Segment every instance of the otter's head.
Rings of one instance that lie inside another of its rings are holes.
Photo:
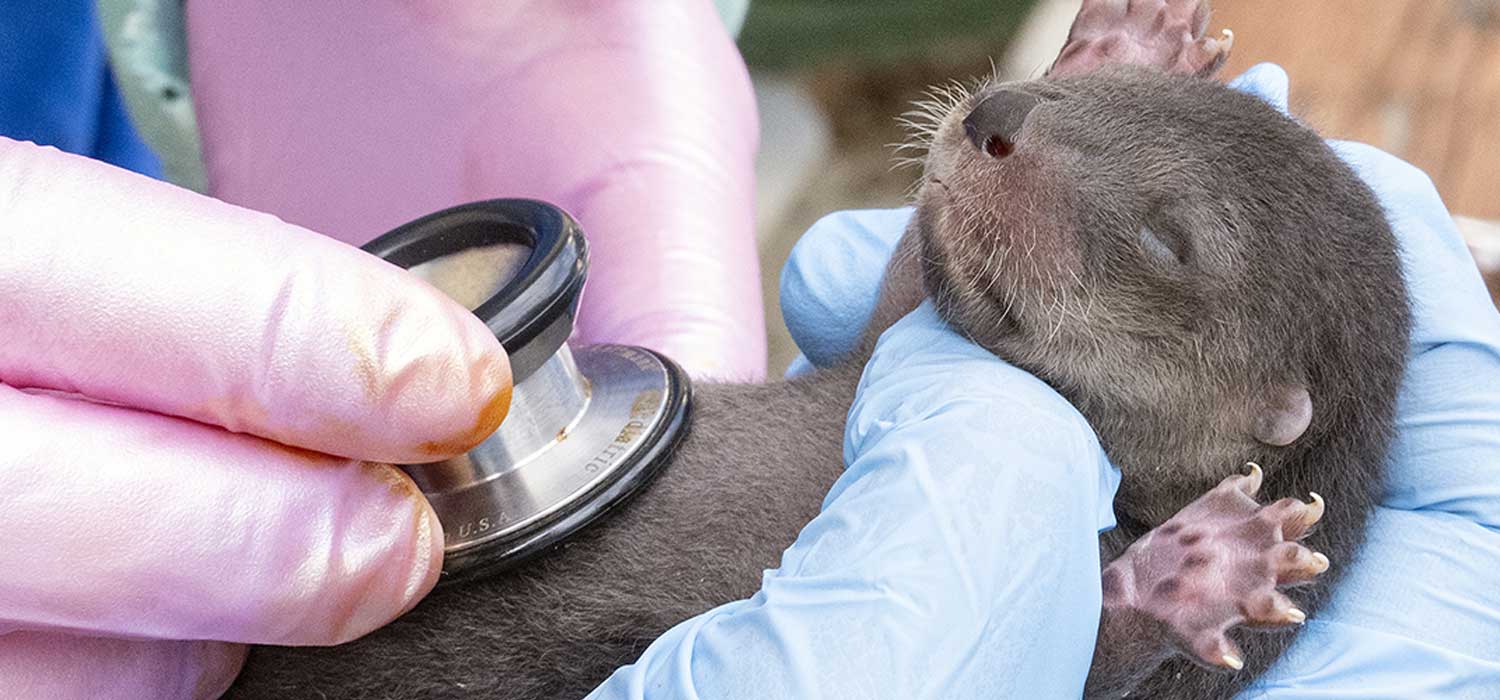
[[[1355,352],[1340,335],[1360,327],[1382,294],[1359,276],[1400,280],[1389,230],[1371,194],[1314,134],[1256,98],[1205,80],[1127,69],[1113,69],[1083,77],[981,86],[934,108],[913,234],[920,238],[926,289],[946,319],[973,340],[1054,385],[1090,419],[1111,457],[1125,473],[1121,502],[1130,513],[1134,487],[1154,489],[1135,516],[1157,523],[1247,460],[1259,461],[1271,475],[1280,460],[1319,430],[1328,394],[1325,353]]]

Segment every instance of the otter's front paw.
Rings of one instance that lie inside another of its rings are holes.
[[[1062,52],[1049,71],[1049,76],[1058,77],[1083,74],[1110,64],[1122,64],[1155,67],[1173,73],[1208,77],[1214,74],[1227,59],[1233,43],[1233,33],[1225,29],[1220,37],[1205,37],[1209,17],[1208,0],[1085,0]]]
[[[1242,654],[1226,633],[1239,625],[1272,628],[1302,623],[1307,618],[1278,587],[1311,580],[1329,568],[1328,558],[1296,543],[1325,512],[1322,498],[1313,493],[1311,504],[1288,498],[1263,507],[1254,498],[1262,482],[1261,468],[1250,463],[1250,474],[1231,476],[1162,525],[1140,538],[1105,568],[1103,582],[1105,613],[1126,616],[1147,623],[1141,633],[1165,633],[1164,643],[1208,666],[1238,670],[1244,666]]]

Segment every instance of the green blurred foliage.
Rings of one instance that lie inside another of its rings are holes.
[[[753,0],[738,44],[751,66],[772,69],[796,69],[834,58],[880,64],[932,56],[933,51],[942,47],[959,46],[998,52],[1016,30],[1035,0]]]

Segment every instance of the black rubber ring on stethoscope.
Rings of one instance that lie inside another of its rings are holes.
[[[508,243],[528,246],[532,252],[510,282],[473,310],[499,339],[508,354],[514,355],[563,314],[575,314],[587,272],[587,244],[577,223],[561,209],[545,202],[525,199],[497,199],[459,205],[423,217],[399,227],[365,244],[362,249],[405,269],[473,247]],[[544,278],[544,273],[571,249],[575,253],[569,270],[552,283],[552,289],[540,289],[532,308],[513,315],[512,322],[502,321],[502,311],[513,305],[522,294],[533,288]]]

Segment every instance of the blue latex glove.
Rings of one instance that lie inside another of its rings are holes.
[[[161,163],[142,142],[132,127],[108,66],[100,28],[95,16],[93,0],[12,0],[4,4],[0,17],[0,110],[0,135],[55,146],[62,150],[91,157],[156,177],[161,175]]]
[[[845,447],[847,470],[828,493],[821,512],[784,554],[780,568],[765,574],[760,592],[677,625],[650,646],[636,664],[618,670],[591,698],[822,698],[883,697],[911,699],[1079,697],[1089,667],[1101,603],[1097,531],[1113,526],[1111,503],[1119,479],[1082,416],[1048,386],[959,337],[925,304],[884,333],[867,366],[849,416]],[[870,286],[860,294],[824,296],[811,289],[786,295],[795,309],[870,297],[890,247],[873,238],[859,255],[847,257],[843,245],[819,263],[850,259]],[[812,240],[827,240],[846,232],[848,219],[833,219],[812,232]],[[870,300],[818,315],[835,322],[869,312]],[[865,229],[874,236],[899,233],[901,225]],[[843,326],[851,339],[858,323]]]
[[[1500,698],[1500,320],[1449,215],[1427,176],[1411,166],[1372,147],[1336,142],[1334,146],[1379,195],[1399,239],[1415,317],[1410,364],[1399,406],[1398,436],[1391,453],[1387,494],[1372,521],[1364,556],[1340,586],[1332,604],[1307,624],[1299,643],[1244,697],[1259,700],[1302,698]],[[805,355],[792,369],[830,362],[848,349],[871,311],[884,264],[911,214],[906,210],[840,213],[820,223],[798,245],[782,279],[783,313]],[[1286,111],[1288,79],[1279,67],[1263,64],[1232,83]],[[1063,597],[1052,604],[1056,610],[1093,619],[1095,615]],[[1036,693],[1016,697],[1063,697],[1061,686],[1043,683]]]

